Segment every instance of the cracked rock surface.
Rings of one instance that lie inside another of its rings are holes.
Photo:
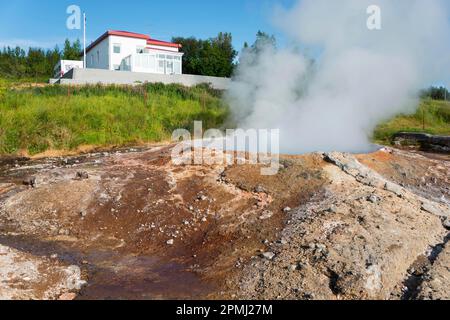
[[[175,165],[171,160],[172,146],[153,146],[145,148],[92,153],[76,157],[54,158],[35,160],[11,158],[0,160],[0,298],[13,299],[276,299],[449,299],[449,278],[448,222],[450,218],[450,158],[386,149],[371,154],[357,155],[334,153],[281,157],[281,169],[276,176],[260,176],[261,167],[257,165]]]

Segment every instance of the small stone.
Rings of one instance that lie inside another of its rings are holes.
[[[447,218],[443,223],[443,225],[445,228],[450,230],[450,218]]]
[[[174,243],[174,239],[171,239],[167,241],[166,244],[169,245],[173,245]]]
[[[254,190],[255,193],[264,193],[266,192],[264,188],[260,185],[258,185]]]
[[[78,180],[84,180],[89,179],[89,175],[88,173],[84,171],[79,171],[81,172],[77,172],[76,175],[75,179]]]
[[[69,230],[64,229],[60,229],[58,233],[60,234],[58,235],[68,236],[70,234]]]
[[[298,265],[294,264],[289,266],[289,270],[293,272],[293,271],[297,271],[298,269]]]
[[[78,296],[74,293],[65,293],[60,296],[58,300],[63,301],[69,301],[76,300],[74,299]]]
[[[264,211],[262,215],[258,218],[261,220],[265,220],[269,219],[273,216],[273,212],[267,210],[265,211]]]
[[[284,214],[285,213],[288,213],[292,211],[293,210],[289,207],[287,207],[283,209]]]
[[[25,179],[23,182],[24,185],[27,186],[34,188],[36,187],[37,181],[36,177],[32,177]]]
[[[380,201],[379,197],[374,194],[370,195],[367,199],[367,201],[372,202],[370,203],[376,204]]]
[[[266,252],[262,254],[261,257],[268,260],[273,260],[275,256],[276,255],[272,252]]]
[[[52,259],[57,259],[58,258],[58,254],[53,254],[49,257]]]
[[[328,212],[333,213],[337,213],[338,210],[336,206],[334,205],[330,207],[327,211]]]
[[[449,213],[440,208],[439,206],[429,201],[422,203],[421,210],[430,213],[439,217],[447,217]]]
[[[87,216],[87,212],[85,211],[80,211],[80,215],[83,219],[84,218]]]
[[[403,195],[403,188],[400,186],[396,184],[389,182],[387,182],[384,187],[385,190],[393,193],[400,197],[404,196]]]

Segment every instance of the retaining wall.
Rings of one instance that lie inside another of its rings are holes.
[[[77,85],[88,84],[120,84],[133,85],[147,82],[152,83],[159,83],[170,84],[175,83],[187,86],[193,86],[199,84],[206,83],[210,84],[213,88],[220,90],[228,90],[231,80],[228,78],[210,77],[206,76],[188,75],[167,75],[119,71],[115,71],[96,69],[72,69],[61,78],[59,82],[61,84],[73,84]]]

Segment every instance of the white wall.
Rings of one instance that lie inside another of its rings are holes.
[[[96,69],[105,69],[110,70],[109,56],[110,58],[109,42],[109,38],[106,38],[103,40],[90,50],[87,53],[87,60],[86,64],[87,68]]]
[[[59,78],[60,77],[72,69],[77,68],[83,68],[83,61],[73,60],[60,60],[54,69],[54,74],[55,78]]]
[[[123,59],[130,55],[133,55],[137,53],[137,46],[146,47],[146,39],[138,39],[125,37],[111,36],[109,37],[110,45],[110,70],[114,70],[114,66],[120,65]],[[114,44],[121,44],[121,53],[116,55],[113,51]]]
[[[189,75],[169,75],[145,73],[133,72],[118,72],[106,70],[84,69],[74,69],[73,72],[69,72],[60,82],[62,84],[80,85],[87,84],[119,84],[134,85],[148,82],[151,83],[166,83],[164,84],[178,83],[187,86],[192,86],[203,83],[210,83],[215,88],[221,90],[226,90],[229,88],[231,80],[227,78],[223,78]]]

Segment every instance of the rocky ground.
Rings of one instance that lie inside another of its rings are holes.
[[[372,154],[356,155],[337,153],[282,157],[280,172],[275,176],[261,176],[259,165],[206,166],[176,166],[171,161],[171,146],[155,146],[147,148],[92,153],[76,157],[62,157],[37,160],[6,158],[0,161],[0,298],[7,299],[345,299],[450,299],[449,249],[450,205],[450,157],[387,149]]]

